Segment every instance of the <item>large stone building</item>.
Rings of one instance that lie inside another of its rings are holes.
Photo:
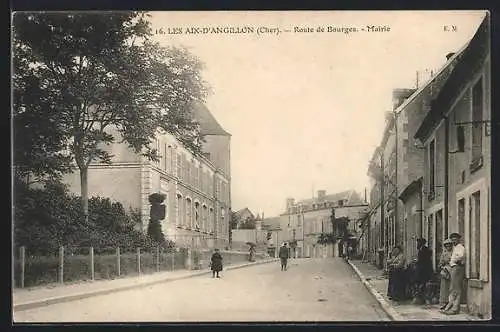
[[[89,196],[97,195],[109,197],[122,203],[126,209],[130,209],[140,212],[142,223],[138,226],[145,231],[148,225],[150,205],[147,197],[154,192],[166,195],[166,216],[162,223],[162,228],[167,238],[180,245],[209,247],[214,246],[227,246],[229,238],[229,223],[231,203],[230,194],[230,135],[219,124],[207,108],[201,104],[194,104],[193,115],[199,124],[201,133],[205,139],[202,155],[192,153],[175,136],[163,131],[159,131],[154,143],[162,158],[157,162],[153,162],[133,152],[126,144],[118,143],[110,145],[107,149],[113,156],[111,164],[94,163],[90,165],[88,179]],[[80,192],[79,171],[75,172],[66,176],[65,180],[73,191]]]
[[[425,169],[423,179],[424,196],[423,205],[425,217],[422,229],[424,236],[428,238],[430,247],[435,252],[434,259],[435,264],[441,251],[441,243],[452,232],[461,233],[466,250],[466,286],[465,299],[470,313],[482,315],[485,319],[491,315],[491,224],[491,82],[490,24],[487,16],[466,48],[456,56],[457,63],[448,80],[433,101],[430,110],[426,115],[415,135],[425,148]]]
[[[358,221],[368,206],[361,196],[353,190],[350,190],[339,193],[327,195],[325,190],[318,190],[316,197],[295,202],[295,198],[288,198],[287,201],[286,211],[280,216],[282,234],[281,238],[283,242],[296,242],[297,247],[294,254],[298,257],[306,257],[319,258],[339,256],[339,247],[334,245],[321,245],[317,243],[320,235],[334,232],[332,220],[332,214],[335,209],[335,218],[344,218],[349,221],[348,228],[350,236],[357,239],[359,234]]]
[[[436,272],[443,241],[454,231],[462,234],[467,253],[466,271],[467,283],[466,301],[471,312],[486,316],[491,313],[490,220],[491,145],[490,132],[491,113],[490,98],[491,91],[490,83],[489,19],[487,16],[470,42],[459,51],[446,55],[445,64],[430,80],[395,108],[394,115],[388,119],[382,143],[376,150],[370,163],[369,172],[372,178],[369,221],[365,223],[369,253],[372,261],[382,268],[392,245],[398,244],[402,245],[409,260],[416,256],[416,239],[423,236],[428,242]],[[395,207],[402,212],[391,215],[391,207]],[[392,161],[385,156],[389,152],[397,157]],[[394,193],[401,203],[392,203]],[[391,143],[389,136],[396,136]],[[393,222],[391,216],[398,217]],[[390,176],[395,172],[397,176]]]

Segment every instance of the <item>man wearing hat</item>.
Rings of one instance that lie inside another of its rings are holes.
[[[419,304],[425,304],[426,285],[432,277],[433,271],[432,257],[432,253],[430,249],[426,246],[426,239],[420,237],[417,241],[417,249],[418,251],[416,263],[416,292],[415,296],[414,303]]]
[[[289,250],[288,250],[286,242],[285,241],[279,251],[279,257],[281,261],[281,269],[282,271],[286,271],[287,269],[287,261],[289,257]]]
[[[457,233],[452,233],[449,238],[453,243],[453,248],[449,265],[450,265],[451,269],[450,276],[451,280],[450,289],[449,301],[445,308],[441,310],[444,314],[453,315],[458,314],[460,310],[460,305],[462,292],[463,282],[465,275],[465,250],[464,246],[460,243],[461,235]]]

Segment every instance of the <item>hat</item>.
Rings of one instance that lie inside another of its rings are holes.
[[[461,238],[462,236],[458,233],[451,233],[449,237],[450,239],[455,238]]]
[[[443,245],[452,244],[454,243],[448,238],[449,239],[445,239],[443,242]]]

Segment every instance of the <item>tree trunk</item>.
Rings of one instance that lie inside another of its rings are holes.
[[[86,167],[82,167],[81,166],[80,171],[81,194],[82,210],[84,221],[87,222],[88,220],[88,168]]]

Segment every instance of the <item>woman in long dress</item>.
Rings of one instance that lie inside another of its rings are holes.
[[[220,278],[219,273],[223,268],[223,259],[221,253],[220,255],[219,249],[215,249],[215,251],[212,256],[211,259],[211,267],[213,278],[218,277],[216,278]]]
[[[389,291],[391,299],[395,301],[404,301],[406,296],[406,274],[405,276],[406,259],[400,246],[395,246],[393,250],[391,259],[388,261],[389,277],[389,283],[390,287]]]
[[[453,247],[453,243],[450,239],[446,239],[443,243],[444,249],[441,254],[439,263],[440,275],[440,292],[439,301],[442,310],[447,304],[449,295],[450,287],[450,270],[451,268],[449,264],[450,262]]]

